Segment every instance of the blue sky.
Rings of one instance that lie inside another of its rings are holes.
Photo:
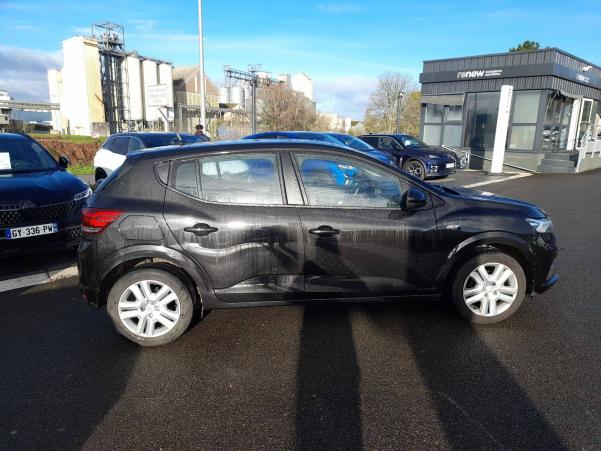
[[[379,74],[389,71],[408,72],[417,79],[423,60],[504,51],[526,39],[539,41],[542,45],[557,47],[601,65],[601,43],[599,32],[601,21],[601,0],[545,1],[382,1],[278,1],[204,0],[206,66],[209,77],[217,82],[221,81],[223,64],[245,69],[249,63],[259,63],[269,72],[305,72],[314,79],[318,109],[361,118],[369,95]],[[176,64],[196,64],[198,60],[196,0],[158,1],[109,0],[90,2],[63,0],[47,1],[0,1],[0,87],[8,88],[15,98],[43,99],[47,97],[45,69],[61,65],[61,41],[76,34],[89,33],[91,23],[107,20],[125,25],[127,49],[137,49],[142,54],[168,60]]]

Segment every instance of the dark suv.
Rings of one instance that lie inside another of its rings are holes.
[[[558,281],[552,266],[557,250],[550,219],[538,208],[525,202],[485,195],[471,190],[458,191],[426,183],[394,167],[353,150],[319,142],[268,140],[173,147],[129,154],[125,162],[91,195],[83,214],[83,234],[78,261],[82,291],[86,301],[97,307],[105,304],[119,333],[144,346],[162,345],[176,339],[188,328],[194,309],[280,305],[313,300],[335,300],[413,297],[449,297],[463,317],[478,323],[494,323],[506,319],[518,309],[526,294],[543,291]]]
[[[459,168],[465,168],[467,161],[465,157],[460,157],[455,151],[439,147],[430,146],[415,137],[405,134],[371,134],[359,136],[360,139],[382,152],[386,152],[394,156],[400,168],[421,179],[445,177],[453,173]]]
[[[81,209],[91,191],[87,184],[65,170],[69,163],[67,157],[61,157],[57,160],[36,141],[27,135],[8,133],[0,133],[0,257],[36,251],[52,251],[65,248],[73,250],[78,245],[81,233]]]

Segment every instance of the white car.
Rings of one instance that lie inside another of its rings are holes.
[[[180,143],[178,137],[174,132],[133,132],[131,133],[119,133],[109,136],[102,146],[97,152],[94,158],[95,180],[97,183],[107,177],[114,171],[121,166],[129,152],[158,147],[171,145]],[[200,143],[205,140],[192,134],[180,133],[183,144]]]

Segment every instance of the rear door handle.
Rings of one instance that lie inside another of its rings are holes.
[[[324,225],[322,225],[317,228],[313,229],[309,229],[309,233],[324,237],[335,235],[340,233],[340,229],[335,229],[330,226]]]
[[[205,223],[200,223],[198,224],[197,224],[192,227],[188,227],[184,228],[184,231],[188,232],[193,233],[198,236],[206,236],[210,234],[211,233],[218,231],[218,228],[214,227],[211,226]]]

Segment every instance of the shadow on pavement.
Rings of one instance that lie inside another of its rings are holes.
[[[566,449],[561,439],[503,364],[480,336],[477,329],[457,318],[452,311],[439,303],[422,301],[363,306],[364,312],[387,335],[392,345],[400,340],[408,342],[451,448],[487,449],[491,448],[516,449]]]
[[[2,366],[0,378],[0,434],[2,445],[10,449],[72,449],[81,447],[118,400],[125,387],[136,360],[138,348],[115,333],[107,315],[95,311],[81,302],[75,277],[66,280],[33,288],[8,292],[0,294],[0,306],[3,312],[0,318]]]
[[[356,356],[348,307],[337,305],[327,306],[309,305],[304,308],[297,376],[296,425],[296,449],[360,449],[362,445],[362,435],[359,368]]]

